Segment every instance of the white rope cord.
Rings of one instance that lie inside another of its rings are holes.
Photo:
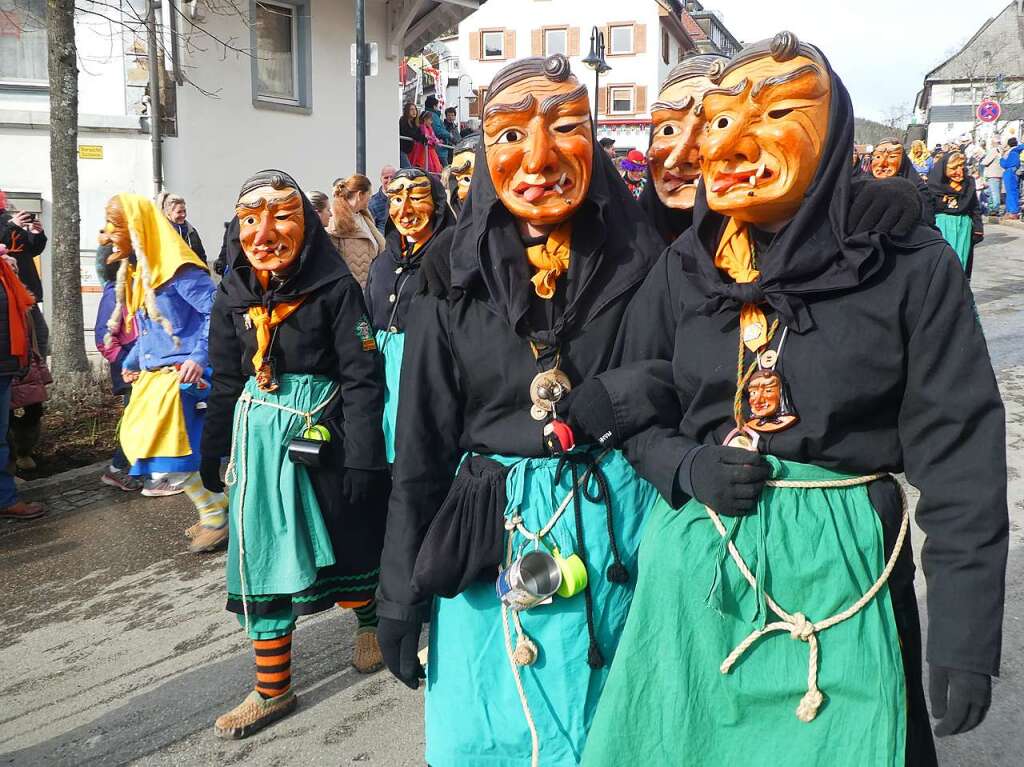
[[[720,666],[721,673],[727,674],[743,654],[762,636],[777,631],[788,631],[792,639],[807,642],[809,650],[808,689],[796,709],[796,716],[803,722],[812,722],[825,698],[817,685],[818,663],[818,643],[817,634],[850,618],[872,600],[887,581],[894,567],[905,540],[909,525],[909,513],[904,496],[901,525],[893,550],[881,574],[867,592],[848,608],[822,621],[812,622],[801,612],[791,614],[782,609],[765,590],[766,605],[782,620],[770,623],[748,635],[726,658]],[[812,481],[786,480],[773,480],[766,483],[770,487],[809,489],[814,488],[843,488],[864,485],[886,476],[885,472],[871,475],[838,480]],[[756,579],[733,543],[729,541],[727,545],[730,554],[737,567],[752,588],[757,589]],[[706,505],[706,511],[721,537],[725,538],[728,533],[718,514]]]
[[[253,404],[266,406],[296,415],[304,419],[307,429],[312,426],[312,417],[322,411],[331,403],[340,389],[336,386],[327,399],[312,411],[303,411],[254,397],[248,392],[243,391],[239,399],[240,406],[236,409],[232,433],[233,437],[228,465],[225,472],[225,484],[233,487],[239,481],[238,508],[239,571],[245,631],[249,633],[249,617],[246,596],[244,525],[245,496],[247,487],[247,454],[246,450],[249,410]],[[238,475],[236,452],[240,442],[241,476]]]
[[[512,645],[508,617],[508,607],[501,601],[501,612],[505,644],[506,650],[522,708],[529,730],[531,738],[531,767],[539,767],[539,741],[536,727],[522,681],[518,664],[516,660],[516,653]],[[511,566],[513,551],[512,537],[509,533],[506,555],[506,567]],[[514,616],[515,622],[520,643],[524,637],[518,617]]]

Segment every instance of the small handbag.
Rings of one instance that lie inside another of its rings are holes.
[[[45,360],[40,352],[34,323],[31,317],[27,315],[26,322],[30,335],[31,341],[28,370],[21,378],[12,380],[10,406],[12,410],[26,407],[44,402],[48,400],[47,386],[53,383],[53,379]]]

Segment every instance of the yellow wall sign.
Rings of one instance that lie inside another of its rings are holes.
[[[78,145],[78,155],[80,159],[94,159],[103,160],[103,145]]]

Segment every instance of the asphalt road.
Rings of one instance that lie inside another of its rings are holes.
[[[409,691],[384,673],[361,676],[349,666],[355,623],[351,614],[337,610],[300,621],[294,642],[294,679],[301,703],[296,714],[246,741],[226,742],[213,736],[212,721],[244,698],[254,679],[250,648],[234,618],[223,611],[223,555],[197,557],[187,553],[182,532],[194,520],[184,498],[151,500],[127,496],[55,513],[46,520],[19,525],[0,523],[0,669],[0,765],[178,765],[243,764],[255,767],[363,763],[396,767],[422,765],[422,694]],[[1002,675],[995,685],[993,706],[986,722],[973,733],[939,742],[944,767],[1018,767],[1024,763],[1024,548],[1021,544],[1024,509],[1024,228],[989,226],[987,240],[977,251],[974,291],[1007,407],[1012,532]]]

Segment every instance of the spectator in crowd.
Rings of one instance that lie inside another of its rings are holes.
[[[617,159],[615,148],[615,139],[608,137],[602,137],[598,142],[603,151],[608,155],[613,162]]]
[[[30,311],[35,339],[35,345],[44,359],[49,355],[49,330],[40,306],[43,299],[43,287],[35,261],[45,248],[48,239],[36,214],[23,211],[11,212],[7,210],[6,194],[0,189],[0,244],[6,245],[8,256],[13,257],[17,265],[17,276],[35,299]],[[39,401],[19,408],[9,414],[9,428],[11,432],[11,446],[18,469],[30,471],[36,468],[32,453],[40,437],[42,416],[44,411],[43,404]]]
[[[420,130],[419,121],[419,113],[414,102],[406,102],[403,106],[403,112],[399,122],[400,144],[400,168],[413,167],[411,158],[419,145],[425,142],[424,137]]]
[[[434,131],[430,112],[425,110],[419,117],[418,123],[421,141],[414,146],[413,151],[409,158],[413,166],[432,173],[441,174],[442,166],[437,150],[439,140]]]
[[[323,192],[314,190],[309,193],[308,197],[321,222],[325,229],[329,226],[331,215],[330,202],[328,196]]]
[[[332,211],[332,220],[327,232],[331,241],[359,284],[360,288],[365,288],[370,265],[385,246],[384,238],[375,225],[367,209],[371,194],[372,185],[368,178],[361,174],[354,174],[346,179],[337,179],[334,183],[331,207]]]
[[[1020,219],[1020,198],[1018,172],[1021,167],[1020,153],[1024,147],[1019,146],[1016,137],[1011,137],[1007,142],[1007,148],[1000,162],[1003,172],[1003,184],[1006,202],[1006,213],[1008,219]]]
[[[204,247],[198,232],[186,219],[187,213],[185,199],[179,195],[163,191],[157,198],[157,203],[176,231],[196,255],[206,264],[207,258]]]
[[[128,324],[138,332],[138,341],[121,363],[124,382],[133,384],[133,395],[124,413],[119,437],[133,476],[150,475],[142,493],[148,496],[164,496],[184,492],[195,506],[200,521],[185,532],[191,539],[190,550],[196,553],[215,550],[227,542],[226,496],[204,490],[199,475],[199,447],[209,391],[207,354],[210,314],[216,289],[204,262],[187,246],[151,201],[138,195],[123,193],[111,198],[106,207],[107,224],[100,245],[109,244],[115,248],[111,258],[119,262],[114,302],[103,343],[111,344],[115,334]]]
[[[448,134],[448,141],[444,142],[453,146],[458,143],[462,136],[457,118],[457,109],[454,107],[447,107],[444,111],[444,118],[443,125]],[[452,149],[445,149],[442,159],[445,165],[450,165],[452,158]]]
[[[445,121],[440,112],[437,97],[432,95],[427,97],[424,103],[426,107],[420,121],[423,122],[424,117],[428,117],[434,135],[438,143],[452,146],[458,142],[458,132],[451,133],[446,125]],[[438,146],[439,161],[442,166],[450,163],[450,155],[447,149]]]
[[[237,229],[237,218],[233,218],[229,221],[224,222],[224,234],[222,238],[222,244],[218,255],[212,265],[212,269],[215,274],[225,277],[230,270],[230,265],[227,261],[227,249],[229,241],[233,237],[237,238],[238,234]]]
[[[643,152],[634,149],[629,151],[626,157],[622,160],[621,164],[623,171],[623,179],[633,198],[638,199],[644,188],[646,181],[647,161]]]
[[[34,298],[21,282],[17,273],[18,261],[14,256],[10,255],[6,244],[0,244],[0,518],[27,520],[42,516],[46,512],[40,503],[18,501],[14,479],[7,469],[8,461],[7,431],[12,378],[20,372],[28,363],[30,329],[26,314],[34,302]]]
[[[132,386],[122,378],[122,363],[136,342],[137,334],[135,327],[125,322],[126,317],[125,310],[122,305],[122,320],[119,328],[107,342],[108,325],[116,304],[118,262],[107,263],[113,252],[112,246],[108,244],[97,247],[97,268],[103,287],[94,330],[96,348],[109,363],[112,393],[116,396],[121,396],[125,407],[130,402]],[[130,464],[118,441],[111,463],[99,478],[104,484],[129,492],[141,490],[144,483],[143,477],[130,476]]]
[[[396,170],[393,165],[386,165],[381,168],[380,175],[380,188],[372,195],[368,204],[368,210],[378,231],[383,233],[388,216],[389,201],[385,191],[387,186],[394,177]]]

